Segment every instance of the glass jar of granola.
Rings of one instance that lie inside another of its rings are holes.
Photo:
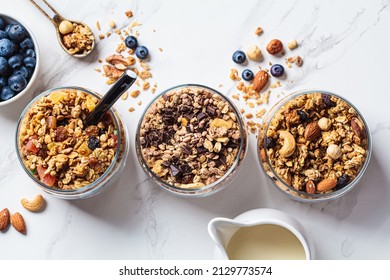
[[[175,86],[165,91],[155,98],[147,108],[138,124],[136,139],[136,149],[139,162],[148,176],[164,189],[181,196],[206,196],[221,190],[227,186],[237,174],[246,153],[247,141],[247,133],[241,115],[231,101],[220,93],[205,86],[193,84]]]
[[[333,93],[319,90],[306,90],[294,93],[286,97],[273,106],[264,119],[258,139],[258,156],[260,164],[267,175],[278,189],[299,201],[318,202],[336,198],[345,194],[354,188],[366,169],[370,160],[372,146],[370,133],[366,122],[358,110],[347,100]]]
[[[99,95],[87,89],[75,87],[60,87],[43,92],[31,101],[24,110],[18,123],[16,134],[16,148],[19,161],[26,172],[44,191],[57,197],[65,199],[74,199],[90,197],[100,192],[115,175],[120,173],[125,164],[128,151],[128,139],[127,130],[118,112],[113,108],[102,118],[98,124],[84,127],[83,122],[88,113],[92,111],[100,99]]]

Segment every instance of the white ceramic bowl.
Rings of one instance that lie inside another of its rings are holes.
[[[4,101],[0,101],[0,107],[7,105],[14,102],[19,99],[28,92],[34,83],[36,79],[38,73],[40,57],[39,54],[39,49],[37,41],[32,32],[24,22],[12,16],[7,15],[2,13],[0,13],[0,17],[7,23],[19,23],[25,28],[28,33],[34,44],[34,49],[36,56],[36,65],[33,73],[25,88],[20,92],[13,97],[8,100]]]

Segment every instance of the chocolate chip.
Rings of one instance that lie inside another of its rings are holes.
[[[203,120],[202,119],[208,116],[202,112],[201,112],[197,115],[197,119],[199,120]]]
[[[213,117],[217,116],[217,110],[214,106],[210,106],[210,105],[206,107],[206,113],[207,113],[209,117]]]
[[[192,153],[192,149],[187,145],[183,145],[181,148],[183,152],[184,153],[188,155],[191,155]]]
[[[175,166],[174,165],[170,165],[171,176],[172,175],[174,177],[181,177],[183,175],[181,171]]]
[[[199,146],[201,147],[197,147],[197,152],[198,154],[202,154],[208,151],[207,150],[204,146]]]
[[[188,174],[190,175],[186,175],[182,178],[181,183],[184,184],[188,184],[193,182],[194,175],[192,174]]]

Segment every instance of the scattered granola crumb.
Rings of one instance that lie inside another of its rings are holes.
[[[248,119],[249,119],[253,118],[253,114],[252,113],[248,113],[244,116]]]
[[[127,91],[123,94],[122,94],[121,98],[122,100],[126,100],[128,97],[128,91]]]
[[[150,86],[149,82],[144,82],[142,86],[142,89],[145,91],[149,89],[150,87]]]
[[[111,20],[109,23],[109,27],[113,29],[117,27],[116,26],[115,22]]]
[[[151,93],[154,94],[156,91],[156,87],[152,87],[151,89]]]
[[[103,34],[99,34],[98,36],[100,40],[103,40],[105,37],[105,35]]]
[[[142,105],[142,101],[139,101],[138,104],[140,107]]]
[[[240,110],[241,115],[242,114],[246,112],[245,111],[242,107]]]
[[[95,71],[100,73],[101,71],[101,69],[100,68],[96,68],[94,69]]]
[[[257,27],[255,31],[255,33],[258,37],[259,36],[263,33],[263,31],[262,27]]]
[[[145,80],[152,77],[152,76],[151,72],[150,72],[146,70],[143,70],[145,71],[141,71],[139,74],[139,77],[144,80]]]
[[[266,112],[266,109],[264,108],[260,109],[256,114],[256,118],[262,118]]]
[[[130,10],[129,10],[125,12],[125,15],[129,18],[133,17],[133,12]]]
[[[236,100],[239,100],[239,96],[236,94],[231,96],[233,97],[232,98]]]
[[[96,23],[96,27],[100,32],[101,28],[99,21],[97,21]]]
[[[98,63],[102,63],[104,61],[102,59],[98,59]]]
[[[223,84],[219,84],[218,87],[221,88],[223,87]]]
[[[130,96],[131,94],[131,97],[135,98],[138,97],[139,93],[140,95],[140,90],[133,90],[135,91],[131,92]]]
[[[110,32],[106,32],[106,37],[108,37],[112,34]]]
[[[248,102],[247,104],[249,107],[250,108],[254,108],[254,103],[252,102]]]
[[[289,68],[292,68],[288,65],[290,64],[291,66],[291,63],[295,63],[298,67],[301,67],[303,63],[303,59],[299,56],[296,56],[292,57],[288,57],[286,60],[286,62]]]
[[[238,70],[234,68],[232,68],[230,72],[230,79],[232,80],[239,81],[241,80],[238,74]]]
[[[126,50],[126,45],[122,42],[118,44],[116,51],[118,53],[120,53]]]
[[[131,107],[127,110],[130,112],[136,111],[135,110],[135,108],[133,107]]]
[[[158,49],[160,50],[158,51],[163,52],[163,49],[161,48]]]
[[[114,32],[119,35],[121,34],[121,31],[119,29],[115,29]],[[122,38],[124,37],[122,37],[121,40],[124,40]]]

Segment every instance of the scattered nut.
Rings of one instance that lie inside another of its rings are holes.
[[[256,61],[258,61],[260,60],[262,56],[262,52],[261,51],[258,47],[257,45],[253,45],[248,48],[246,53],[249,59]]]
[[[8,226],[10,222],[10,214],[8,208],[4,208],[0,213],[0,231],[1,231],[5,230]]]
[[[335,179],[325,179],[320,182],[319,182],[317,186],[317,190],[321,192],[326,191],[328,191],[334,188],[337,184],[337,180]]]
[[[275,55],[282,51],[283,49],[283,44],[280,40],[276,39],[274,39],[270,41],[267,46],[266,49],[270,55]]]
[[[29,200],[25,198],[24,197],[21,201],[22,206],[26,209],[32,212],[37,212],[42,209],[43,205],[44,205],[45,201],[42,195],[38,194],[33,200]]]
[[[257,27],[255,31],[255,33],[258,37],[259,36],[263,33],[263,29],[261,27]]]
[[[73,24],[69,21],[65,20],[63,22],[62,20],[59,26],[59,32],[64,35],[65,35],[72,32],[74,28]]]
[[[110,21],[109,24],[110,28],[114,28],[112,29],[116,28],[116,25],[114,21]]]
[[[312,141],[314,140],[321,135],[321,130],[317,123],[318,122],[313,122],[309,124],[308,124],[305,130],[304,135],[305,139],[308,141]]]
[[[283,139],[283,145],[279,152],[283,157],[288,157],[292,155],[294,153],[296,145],[296,142],[292,134],[287,131],[280,131],[279,133],[279,137],[282,141]]]
[[[309,194],[315,194],[316,192],[316,188],[315,183],[311,180],[309,180],[306,184],[306,192]]]
[[[327,117],[322,117],[322,118],[318,120],[318,125],[322,131],[328,131],[331,127],[332,124],[330,119],[326,118]]]
[[[296,49],[298,46],[298,44],[296,40],[295,39],[291,41],[288,43],[288,48],[291,50]]]
[[[19,232],[23,234],[26,234],[26,227],[25,222],[23,216],[19,213],[17,212],[12,215],[11,214],[10,220],[13,227]]]
[[[257,91],[255,92],[259,92],[263,89],[264,89],[267,84],[268,84],[269,76],[267,72],[263,70],[259,70],[261,71],[258,71],[254,78],[253,83],[253,90]]]

